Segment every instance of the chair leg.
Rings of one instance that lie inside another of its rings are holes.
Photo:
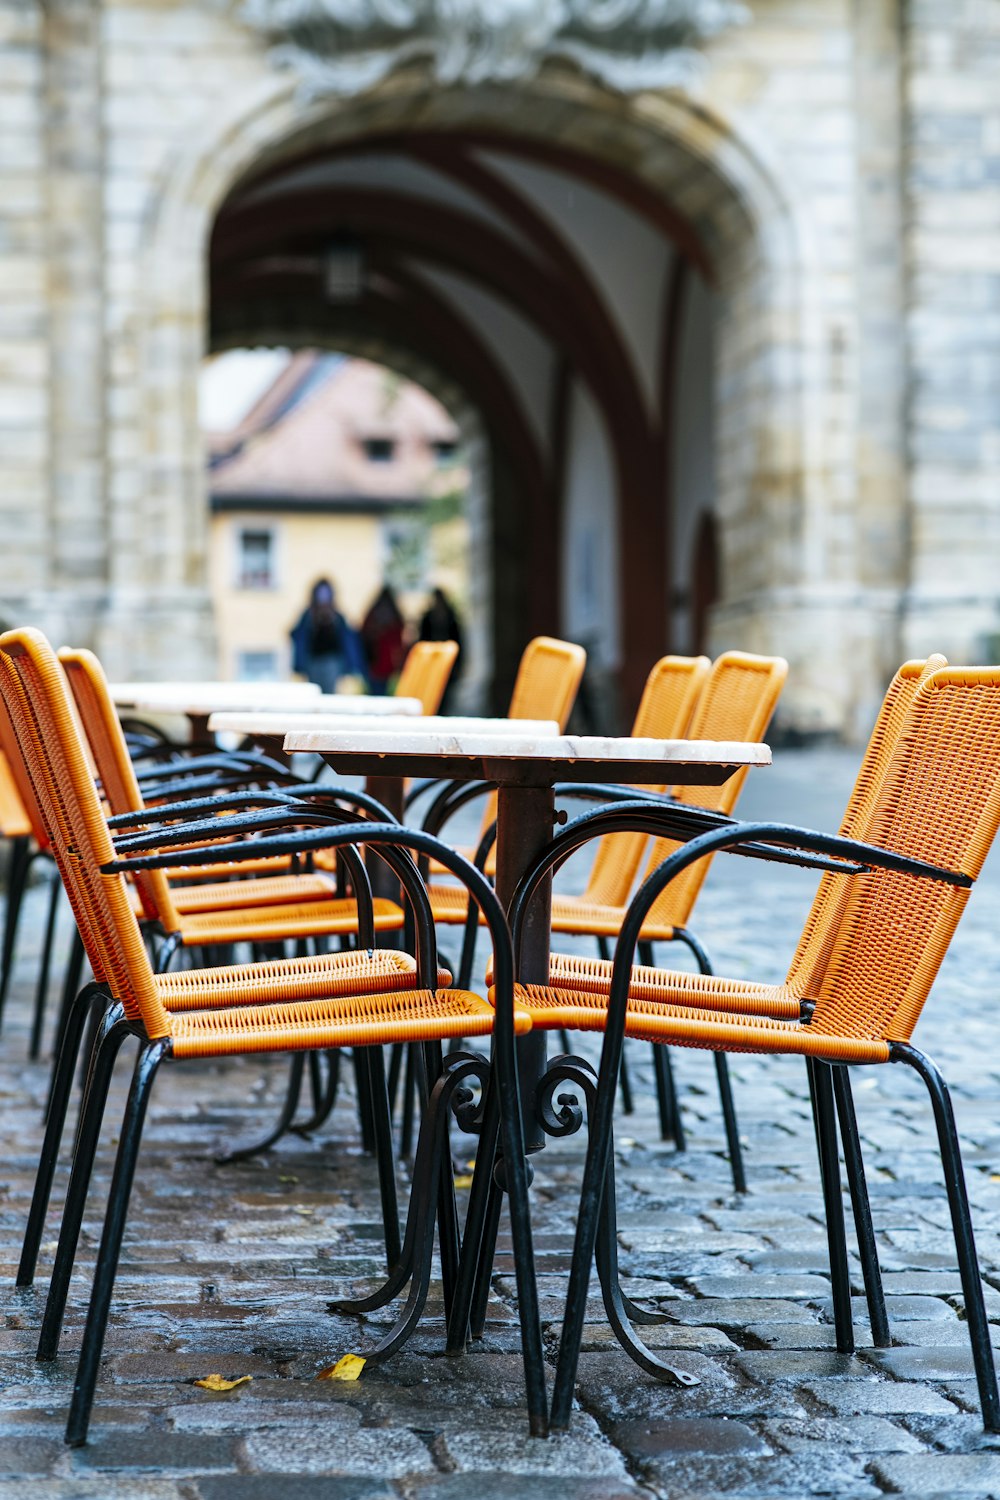
[[[479,909],[470,894],[468,912],[464,927],[457,983],[458,989],[467,991],[471,983],[474,965],[476,942],[479,924]]]
[[[725,1053],[715,1051],[714,1058],[718,1088],[722,1110],[734,1190],[738,1193],[747,1193],[747,1183],[728,1067],[728,1059]]]
[[[65,972],[54,1049],[54,1058],[58,1060],[62,1054],[64,1038],[70,1015],[80,990],[85,954],[83,944],[78,930],[74,927],[70,953]],[[55,1077],[54,1067],[50,1087],[49,1099],[46,1104],[45,1117],[47,1119],[51,1101],[51,1092]]]
[[[101,1359],[111,1299],[143,1126],[151,1088],[162,1059],[169,1051],[169,1040],[161,1039],[143,1046],[137,1059],[124,1119],[95,1273],[66,1434],[66,1443],[73,1448],[85,1443]]]
[[[517,1078],[495,1063],[493,1072],[497,1079],[501,1132],[502,1160],[498,1165],[501,1184],[507,1195],[518,1305],[529,1429],[532,1436],[543,1437],[548,1434],[548,1421],[545,1364],[528,1194],[532,1173],[525,1155]],[[607,1111],[607,1127],[610,1131],[617,1080],[612,1079]]]
[[[394,1117],[402,1070],[406,1043],[393,1043],[390,1049],[390,1062],[387,1080],[387,1088],[391,1113]]]
[[[735,1192],[744,1193],[748,1190],[729,1071],[728,1056],[718,1051],[715,1055],[715,1067],[734,1188]],[[708,975],[713,974],[713,968],[707,952],[699,940],[687,928],[675,928],[673,937],[687,946],[695,958],[700,973]]]
[[[849,1354],[854,1352],[853,1319],[841,1180],[830,1065],[810,1059],[812,1072],[819,1142],[819,1159],[827,1229],[837,1349],[839,1353]]]
[[[698,1377],[655,1356],[641,1341],[631,1327],[630,1318],[634,1307],[621,1291],[617,1257],[617,1233],[613,1154],[609,1162],[599,1220],[595,1257],[606,1313],[615,1336],[634,1362],[647,1373],[662,1382],[681,1387],[691,1387],[700,1383]],[[650,1321],[662,1321],[653,1314]]]
[[[285,1099],[280,1115],[271,1131],[264,1137],[250,1144],[217,1154],[214,1159],[218,1165],[227,1165],[251,1158],[267,1150],[279,1140],[289,1129],[297,1111],[303,1081],[306,1053],[298,1052],[292,1055]]]
[[[35,1359],[45,1361],[56,1358],[71,1277],[98,1143],[115,1060],[123,1041],[135,1032],[131,1023],[108,1011],[102,1019],[83,1104],[75,1151],[52,1275]]]
[[[832,1072],[833,1086],[845,1163],[874,1346],[878,1348],[891,1347],[891,1336],[861,1148],[850,1082],[850,1073],[846,1067],[833,1067]]]
[[[29,1287],[33,1281],[56,1167],[85,1023],[91,1007],[99,1003],[107,1010],[113,1005],[106,992],[94,982],[81,992],[66,1018],[60,1053],[52,1074],[44,1140],[39,1162],[16,1281],[19,1287]],[[123,1015],[119,1006],[116,1019]]]
[[[390,1274],[399,1261],[401,1250],[392,1127],[389,1110],[383,1054],[380,1045],[363,1048],[363,1060],[367,1063],[372,1115],[373,1137],[379,1182],[387,1270]]]
[[[911,1045],[897,1043],[892,1045],[891,1060],[906,1062],[923,1078],[932,1103],[961,1277],[966,1316],[984,1424],[987,1431],[1000,1432],[1000,1403],[989,1323],[986,1311],[956,1124],[949,1092],[942,1076],[932,1061]]]
[[[155,967],[158,973],[166,973],[170,968],[172,961],[182,942],[182,936],[178,930],[167,935],[162,942],[156,955]]]
[[[499,1223],[499,1200],[501,1193],[495,1174],[498,1158],[499,1120],[496,1082],[491,1077],[483,1107],[483,1118],[476,1155],[476,1165],[467,1208],[455,1292],[448,1324],[447,1353],[456,1354],[465,1352],[471,1328],[472,1337],[478,1337],[477,1326],[479,1308],[487,1303],[496,1231],[489,1232],[493,1222]],[[487,1292],[482,1294],[483,1264],[488,1255]]]
[[[680,1112],[669,1049],[664,1045],[652,1044],[652,1058],[662,1141],[673,1140],[676,1150],[682,1152],[686,1150],[686,1137]],[[638,945],[637,957],[641,964],[652,967],[656,961],[653,943],[648,940],[641,940]],[[624,1050],[621,1058],[624,1065]]]
[[[374,1151],[374,1138],[370,1096],[368,1064],[361,1048],[356,1048],[351,1050],[354,1071],[357,1106],[363,1149],[367,1152]]]
[[[686,1150],[686,1139],[677,1104],[676,1089],[669,1052],[666,1046],[654,1043],[651,1047],[659,1115],[661,1139],[665,1141],[673,1140],[678,1151]]]
[[[407,1045],[406,1051],[401,1108],[400,1131],[400,1154],[403,1159],[410,1159],[413,1154],[413,1141],[417,1093],[417,1054],[414,1045]]]
[[[486,1207],[486,1220],[481,1239],[481,1247],[468,1332],[473,1340],[479,1340],[483,1337],[488,1310],[503,1201],[503,1191],[491,1176]]]
[[[455,1175],[451,1148],[449,1111],[445,1105],[440,1129],[443,1137],[438,1180],[438,1203],[437,1216],[439,1251],[444,1305],[447,1319],[452,1308],[457,1277],[460,1249],[458,1214],[454,1179]],[[422,1045],[425,1076],[432,1085],[443,1073],[442,1047],[437,1041]]]
[[[631,1116],[634,1112],[634,1098],[626,1055],[623,1053],[620,1081],[621,1102],[622,1112],[625,1116]],[[564,1049],[567,1053],[571,1051],[568,1039],[568,1034],[564,1033],[565,1038]]]
[[[32,1024],[29,1043],[29,1058],[34,1062],[39,1056],[44,1015],[48,989],[58,907],[63,887],[57,873],[53,872],[46,924],[44,933],[38,978],[36,986]]]
[[[415,1158],[402,1261],[409,1264],[409,1289],[405,1306],[390,1330],[374,1347],[363,1354],[367,1363],[382,1362],[398,1349],[415,1327],[426,1300],[430,1283],[435,1226],[439,1201],[438,1188],[442,1171],[451,1169],[448,1118],[451,1099],[470,1071],[479,1072],[482,1060],[462,1054],[452,1054],[436,1081],[423,1117]],[[383,1304],[402,1287],[405,1278],[402,1264],[390,1277],[387,1287],[361,1302],[339,1302],[331,1304],[331,1311],[364,1311]]]
[[[634,1113],[634,1099],[626,1057],[623,1051],[620,1075],[620,1084],[622,1111],[627,1117]],[[608,939],[602,935],[597,935],[596,940],[599,956],[603,961],[610,962],[611,954]],[[663,1135],[663,1124],[665,1104],[660,1097],[660,1081],[657,1073],[656,1078],[661,1120],[661,1138],[665,1139],[672,1138],[672,1129],[667,1135]],[[563,1051],[569,1055],[573,1051],[566,1031],[561,1031]]]

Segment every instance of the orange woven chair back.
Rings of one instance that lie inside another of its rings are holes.
[[[112,815],[142,811],[145,804],[103,668],[97,657],[90,650],[62,648],[57,656],[69,683],[85,737],[97,771],[105,801]],[[135,872],[133,879],[146,917],[160,922],[167,931],[174,931],[179,923],[168,882],[161,871]]]
[[[25,769],[10,714],[5,702],[0,702],[0,744],[6,775],[9,780],[7,795],[12,794],[18,802],[10,801],[9,812],[13,826],[17,826],[17,803],[28,822],[29,829],[39,847],[46,851],[49,847],[48,833],[32,785]],[[9,837],[7,824],[6,817],[3,826],[3,833]]]
[[[28,628],[0,635],[0,687],[8,707],[15,734],[88,957],[98,979],[105,981],[131,1018],[142,1020],[150,1037],[169,1035],[169,1020],[156,992],[153,971],[121,876],[101,874],[100,866],[114,858],[113,846],[84,749],[65,678],[54,651],[41,633]]]
[[[410,648],[396,683],[395,696],[420,699],[424,715],[437,714],[459,651],[459,645],[455,640],[435,642],[417,642]]]
[[[758,742],[764,737],[786,679],[788,668],[786,660],[733,651],[722,654],[713,664],[692,715],[687,734],[690,739]],[[651,920],[664,925],[683,926],[687,921],[708,871],[710,860],[702,860],[686,870],[663,891],[651,911]],[[678,787],[673,790],[676,799],[729,814],[735,806],[749,770],[744,766],[719,787]],[[654,840],[645,874],[658,866],[678,845],[670,840]]]
[[[898,669],[887,690],[868,743],[840,828],[845,837],[868,838],[868,826],[900,735],[919,687],[933,672],[947,665],[944,656],[933,655],[927,659],[907,661]],[[827,873],[822,878],[789,970],[789,981],[802,994],[812,997],[822,977],[834,941],[840,911],[849,894],[850,878]]]
[[[531,640],[523,651],[511,696],[507,718],[557,720],[561,730],[565,730],[582,678],[586,663],[586,651],[576,644],[541,635]],[[487,798],[481,826],[482,834],[497,818],[497,795],[494,791]],[[492,870],[494,862],[492,858],[486,867]]]
[[[932,674],[917,691],[867,825],[866,837],[877,845],[977,878],[1000,822],[1000,667],[992,668],[942,668]],[[885,870],[852,877],[810,1026],[823,1033],[900,1041],[909,1039],[967,901],[970,891]]]
[[[668,655],[660,659],[649,673],[632,728],[632,737],[670,739],[685,737],[693,709],[711,666],[708,657],[694,658]],[[600,841],[582,901],[606,906],[620,906],[626,904],[648,840],[643,834],[623,833],[604,836]]]
[[[540,635],[531,641],[523,651],[513,689],[507,716],[512,719],[520,718],[554,720],[565,730],[582,678],[586,662],[586,652],[579,645]]]

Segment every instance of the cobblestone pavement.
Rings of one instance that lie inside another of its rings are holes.
[[[400,1357],[349,1385],[315,1380],[318,1371],[386,1326],[330,1315],[326,1303],[379,1277],[378,1211],[371,1162],[358,1151],[353,1101],[347,1093],[319,1139],[290,1138],[264,1159],[220,1168],[212,1154],[270,1120],[283,1090],[284,1066],[259,1060],[165,1069],[153,1102],[88,1447],[69,1453],[61,1440],[111,1153],[110,1123],[69,1307],[63,1355],[54,1366],[38,1367],[32,1358],[44,1287],[21,1294],[11,1288],[35,1163],[47,1068],[25,1063],[29,995],[44,893],[37,889],[0,1059],[3,1126],[0,1495],[5,1500],[141,1497],[151,1500],[349,1500],[525,1497],[562,1493],[583,1500],[660,1497],[1000,1496],[1000,1439],[983,1437],[929,1112],[916,1081],[889,1068],[857,1076],[857,1098],[896,1346],[879,1354],[866,1347],[864,1299],[858,1299],[858,1354],[835,1353],[814,1145],[801,1063],[734,1058],[733,1071],[752,1191],[741,1199],[731,1193],[710,1059],[685,1052],[676,1061],[690,1143],[683,1156],[658,1141],[645,1048],[630,1053],[638,1107],[617,1129],[620,1241],[627,1289],[670,1313],[648,1338],[701,1378],[691,1390],[666,1389],[636,1369],[612,1342],[595,1299],[581,1362],[578,1409],[569,1435],[544,1443],[526,1438],[509,1257],[502,1246],[486,1340],[463,1360],[442,1357],[438,1307]],[[917,1038],[943,1065],[954,1087],[991,1315],[1000,1320],[1000,1086],[995,1038],[997,856],[981,881]],[[813,885],[802,872],[733,859],[716,863],[698,923],[721,972],[781,978]],[[784,753],[773,770],[750,779],[742,810],[835,827],[855,758],[832,752]],[[550,1145],[539,1160],[533,1198],[544,1312],[554,1342],[571,1242],[582,1139]],[[253,1378],[228,1394],[211,1394],[191,1382],[210,1373]],[[120,1117],[120,1087],[108,1121]]]

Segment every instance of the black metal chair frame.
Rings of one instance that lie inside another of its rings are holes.
[[[855,862],[854,873],[880,867],[967,888],[974,883],[969,876],[854,840],[777,823],[756,822],[716,829],[688,841],[647,878],[631,904],[617,944],[596,1095],[591,1114],[586,1160],[550,1419],[552,1431],[568,1428],[585,1315],[587,1282],[598,1238],[607,1176],[613,1165],[610,1147],[613,1110],[626,1023],[630,976],[643,924],[655,900],[671,879],[697,860],[720,850],[745,854],[764,844]],[[889,1339],[859,1139],[850,1095],[848,1062],[814,1061],[812,1068],[838,1350],[848,1354],[854,1347],[845,1233],[836,1138],[834,1103],[839,1121],[875,1342],[885,1344]],[[944,1079],[934,1063],[909,1043],[890,1043],[889,1061],[910,1065],[924,1081],[931,1098],[957,1252],[972,1352],[984,1423],[988,1431],[1000,1431],[1000,1399],[953,1108]],[[562,841],[562,835],[523,881],[513,912],[514,946],[526,906]],[[650,811],[637,806],[638,822],[650,817]]]
[[[445,1117],[457,1102],[460,1123],[478,1123],[479,1110],[470,1111],[466,1079],[476,1072],[484,1086],[481,1114],[480,1176],[500,1169],[510,1192],[530,1427],[535,1436],[546,1432],[545,1374],[534,1272],[513,1025],[513,964],[505,918],[488,883],[460,856],[430,836],[391,824],[353,823],[242,843],[232,851],[237,859],[333,846],[343,854],[361,839],[390,864],[417,912],[418,981],[436,987],[437,957],[426,894],[409,852],[431,854],[472,889],[485,906],[494,943],[499,995],[491,1068],[481,1059],[451,1058],[443,1068],[432,1044],[426,1059],[432,1077],[439,1073],[424,1118],[417,1179],[424,1190],[437,1180],[440,1192],[421,1191],[412,1196],[406,1231],[383,1300],[388,1302],[409,1279],[411,1292],[405,1309],[389,1334],[364,1356],[368,1362],[387,1358],[409,1334],[420,1315],[428,1290],[435,1221],[440,1224],[446,1304],[459,1277],[466,1246],[460,1251]],[[160,1065],[172,1056],[169,1039],[148,1040],[101,986],[90,986],[68,1029],[38,1177],[51,1177],[85,1011],[100,1005],[99,1035],[92,1057],[57,1259],[39,1349],[39,1359],[54,1357],[113,1060],[126,1035],[138,1035],[141,1045],[120,1140],[67,1431],[68,1444],[85,1442],[140,1137],[151,1087]],[[116,859],[105,872],[210,863],[218,858],[218,845]],[[388,1222],[394,1213],[395,1191],[380,1047],[365,1048],[381,1077],[380,1184]],[[41,1186],[28,1230],[37,1240],[44,1217],[47,1187]],[[367,881],[357,856],[351,872],[361,891]],[[366,1299],[351,1310],[360,1311],[383,1302]],[[304,820],[298,807],[289,813],[296,823]],[[188,841],[200,825],[186,827]],[[373,929],[364,939],[373,945]]]

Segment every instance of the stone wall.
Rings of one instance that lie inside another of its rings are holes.
[[[717,477],[725,594],[715,616],[714,644],[783,651],[793,661],[785,719],[800,730],[860,731],[902,654],[942,648],[955,659],[982,658],[1000,627],[996,559],[1000,499],[1000,0],[754,0],[752,22],[712,42],[707,73],[691,94],[642,94],[624,102],[564,70],[550,70],[524,94],[525,115],[655,183],[694,223],[718,271]],[[502,92],[431,94],[420,77],[392,77],[356,105],[304,100],[240,19],[236,0],[0,0],[0,436],[4,458],[0,512],[13,543],[0,556],[0,616],[37,621],[59,638],[97,645],[113,674],[204,672],[213,656],[206,578],[206,509],[193,380],[206,338],[205,253],[214,213],[234,181],[291,140],[321,139],[372,123],[510,117]]]

